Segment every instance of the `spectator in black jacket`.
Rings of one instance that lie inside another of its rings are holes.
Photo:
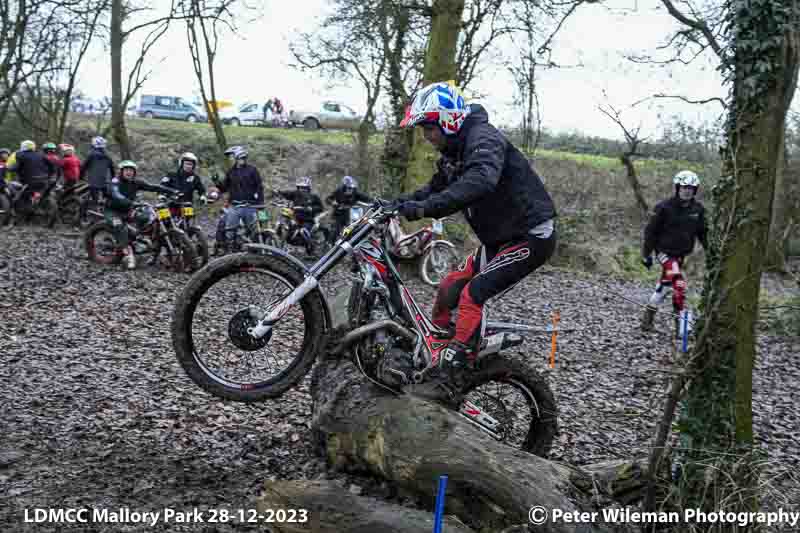
[[[47,187],[51,179],[55,178],[57,169],[53,163],[42,152],[37,152],[35,143],[29,139],[21,143],[20,149],[16,154],[15,162],[6,169],[16,173],[17,180],[28,187],[16,202],[18,208],[22,211],[26,211],[31,208],[38,198]]]
[[[241,220],[246,224],[254,223],[257,211],[252,205],[263,205],[264,199],[263,181],[256,167],[247,163],[248,151],[240,146],[235,146],[226,150],[225,155],[233,159],[234,164],[226,174],[225,178],[222,182],[214,181],[217,188],[224,193],[228,193],[228,201],[230,206],[224,214],[218,225],[214,255],[221,255],[227,247],[228,239],[235,230]]]
[[[645,310],[641,325],[643,330],[652,330],[657,307],[664,299],[668,290],[672,290],[673,311],[680,313],[685,307],[686,281],[681,270],[684,260],[694,249],[695,240],[699,240],[705,250],[707,243],[704,206],[694,198],[701,182],[696,173],[685,169],[674,176],[674,196],[659,203],[656,207],[645,229],[642,250],[642,262],[649,269],[653,264],[652,252],[656,252],[656,257],[662,268],[661,276]],[[676,335],[678,331],[677,325],[679,317],[675,316]]]
[[[457,307],[454,337],[438,339],[431,346],[434,368],[428,381],[413,391],[424,397],[460,401],[459,394],[474,367],[480,340],[482,309],[487,300],[509,289],[547,261],[555,249],[555,207],[542,181],[523,154],[489,123],[486,110],[478,104],[467,105],[458,89],[449,83],[441,82],[426,86],[414,98],[400,126],[407,127],[422,126],[425,138],[443,154],[429,184],[400,201],[399,213],[409,220],[430,217],[438,218],[462,211],[482,245],[460,268],[450,274],[440,283],[433,309],[433,322],[442,329],[449,329],[451,312]]]
[[[314,252],[314,245],[311,233],[314,223],[314,218],[325,209],[319,196],[312,192],[312,182],[310,177],[305,176],[297,179],[296,184],[296,190],[273,191],[273,194],[280,196],[287,199],[292,202],[296,220],[300,227],[296,234],[288,237],[291,244],[304,245],[309,256],[312,256]]]
[[[21,142],[20,150],[17,152],[15,162],[7,168],[8,170],[16,173],[19,182],[29,186],[28,190],[33,192],[43,190],[47,185],[49,179],[55,177],[57,170],[54,164],[42,153],[35,151],[35,142],[28,140]]]
[[[364,202],[369,203],[373,201],[368,195],[358,190],[358,183],[354,178],[348,175],[343,177],[341,185],[334,190],[331,194],[326,197],[326,202],[334,208],[333,212],[335,224],[334,235],[339,235],[343,229],[349,224],[349,208],[359,202]]]
[[[90,197],[95,206],[99,203],[101,197],[107,189],[108,183],[115,176],[116,170],[113,161],[105,151],[106,145],[106,140],[99,136],[92,139],[92,149],[86,159],[81,165],[79,179],[82,180],[88,174],[88,181]]]

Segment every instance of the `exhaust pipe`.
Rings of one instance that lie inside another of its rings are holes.
[[[414,333],[392,320],[387,319],[364,325],[355,329],[345,335],[331,352],[331,354],[336,355],[340,354],[345,348],[364,337],[381,329],[387,329],[396,335],[400,335],[405,337],[411,341],[415,341],[417,337]]]

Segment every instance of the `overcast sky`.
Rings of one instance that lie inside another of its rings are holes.
[[[583,5],[566,23],[554,44],[554,60],[563,65],[581,65],[542,72],[539,90],[544,126],[552,131],[574,131],[614,138],[620,138],[620,129],[598,111],[597,105],[609,101],[623,111],[623,118],[633,126],[641,124],[643,136],[656,134],[662,117],[678,113],[692,122],[715,118],[722,111],[717,103],[699,106],[661,99],[629,109],[632,103],[657,93],[679,94],[696,100],[724,94],[710,58],[689,66],[651,67],[635,65],[623,59],[625,53],[651,51],[664,42],[676,25],[657,0],[606,0],[603,5]],[[217,97],[238,102],[279,96],[289,108],[317,103],[322,98],[337,99],[363,112],[364,92],[357,84],[325,91],[325,80],[297,71],[287,66],[292,59],[287,46],[295,31],[314,29],[316,17],[324,16],[327,0],[263,0],[266,10],[253,22],[240,24],[239,35],[226,36],[220,46],[216,67]],[[153,73],[141,92],[148,93],[190,96],[196,86],[182,25],[177,25],[165,36],[150,60]],[[490,113],[490,120],[503,124],[519,123],[518,114],[511,104],[514,93],[511,78],[502,67],[489,67],[474,85],[475,90],[488,96],[480,101]],[[98,43],[82,69],[79,87],[94,97],[110,95],[109,61],[107,51]]]

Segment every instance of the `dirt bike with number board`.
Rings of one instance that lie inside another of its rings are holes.
[[[178,228],[172,216],[167,200],[152,205],[145,203],[135,203],[127,220],[115,219],[115,222],[125,224],[129,235],[129,242],[135,255],[150,255],[149,264],[155,264],[160,260],[169,268],[176,272],[187,273],[195,270],[195,245],[185,232]],[[116,243],[114,226],[102,219],[88,228],[84,235],[84,244],[89,257],[93,262],[104,264],[117,264],[121,262],[122,256]],[[180,193],[176,193],[175,200]]]
[[[346,352],[367,379],[398,394],[407,385],[424,382],[428,371],[435,366],[450,334],[430,322],[402,280],[387,250],[385,227],[397,216],[396,205],[379,201],[345,229],[332,248],[310,268],[283,251],[263,245],[248,244],[249,251],[215,260],[192,277],[179,296],[172,314],[171,330],[174,349],[185,372],[196,384],[217,397],[244,402],[257,402],[281,396],[305,377],[323,349],[333,354]],[[519,333],[544,333],[554,331],[517,324],[486,321],[474,379],[459,392],[460,404],[448,406],[497,440],[538,455],[546,455],[557,432],[556,402],[548,383],[528,362],[501,353],[524,342]],[[353,283],[329,303],[318,282],[351,253],[358,267]]]

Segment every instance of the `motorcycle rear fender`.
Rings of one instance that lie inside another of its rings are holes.
[[[282,261],[305,277],[309,275],[309,270],[300,260],[280,249],[261,244],[252,243],[248,243],[243,247],[256,253],[267,255]],[[329,302],[318,286],[308,295],[315,295],[320,298],[323,305],[326,332],[331,328],[332,320],[332,313]]]
[[[423,254],[429,251],[430,248],[437,244],[442,244],[455,250],[456,249],[455,245],[448,241],[443,239],[439,239],[441,240],[434,240],[428,243],[425,247],[423,251]]]

